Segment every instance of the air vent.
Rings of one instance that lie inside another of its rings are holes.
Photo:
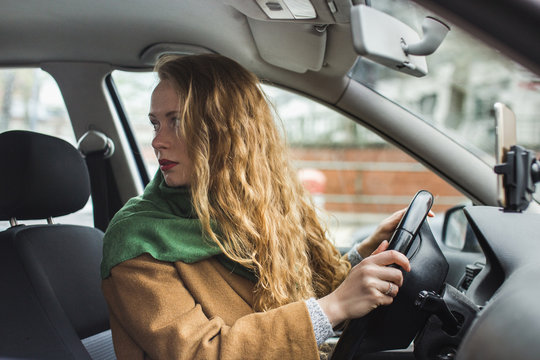
[[[465,275],[460,286],[461,290],[466,291],[470,286],[470,285],[474,279],[483,268],[483,265],[475,264],[471,264],[466,266]]]

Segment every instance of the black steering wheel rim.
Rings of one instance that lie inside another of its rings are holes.
[[[423,290],[441,292],[448,269],[448,264],[436,242],[429,226],[425,220],[433,201],[432,195],[424,189],[416,194],[399,224],[390,241],[389,249],[394,249],[406,254],[411,264],[411,272],[404,274],[404,282],[398,294],[391,305],[378,308],[362,318],[349,320],[332,354],[331,360],[351,359],[361,354],[384,350],[406,348],[423,327],[427,319],[427,314],[419,311],[414,304],[419,292]]]

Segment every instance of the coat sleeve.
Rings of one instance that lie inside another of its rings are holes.
[[[240,317],[229,326],[222,318],[215,316],[210,318],[206,316],[201,305],[197,303],[181,281],[174,264],[155,260],[148,256],[142,256],[121,263],[113,268],[109,277],[103,281],[103,291],[110,309],[111,325],[116,353],[119,359],[135,358],[145,356],[156,359],[319,359],[318,352],[312,326],[306,306],[303,301],[293,303],[265,312],[248,314]]]

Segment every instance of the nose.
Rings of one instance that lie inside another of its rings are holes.
[[[168,127],[161,127],[155,134],[151,144],[152,144],[152,147],[156,150],[165,149],[169,147],[171,143],[171,131],[166,128]]]

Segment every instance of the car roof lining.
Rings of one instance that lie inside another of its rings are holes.
[[[107,63],[114,68],[151,68],[148,57],[148,50],[167,44],[178,46],[195,46],[235,59],[262,78],[289,87],[296,87],[326,102],[335,103],[343,91],[347,81],[342,79],[352,66],[357,56],[352,48],[349,24],[344,21],[336,22],[329,10],[326,0],[312,0],[321,17],[312,21],[298,20],[285,24],[281,21],[261,21],[263,13],[252,0],[226,0],[222,1],[204,0],[157,0],[151,4],[144,0],[132,0],[129,7],[121,2],[101,0],[97,3],[80,0],[57,0],[44,2],[39,0],[16,1],[9,0],[2,5],[2,21],[0,25],[0,33],[4,39],[18,39],[3,42],[3,50],[0,54],[0,66],[30,66],[42,63],[65,62]],[[268,32],[268,28],[281,29],[279,35],[259,41],[252,33]],[[322,33],[317,33],[312,26],[319,23],[330,24]],[[290,52],[300,45],[307,48],[306,54]],[[344,8],[348,9],[349,0],[339,0],[335,4],[345,4]],[[287,65],[283,59],[293,59],[295,63]],[[246,14],[260,19],[250,21]],[[308,46],[305,39],[315,39]],[[298,26],[304,30],[298,33]],[[207,23],[213,26],[200,26]],[[35,34],[39,34],[38,42]]]
[[[265,22],[269,20],[253,1],[229,0],[223,2],[208,0],[160,0],[150,3],[144,0],[132,0],[129,7],[121,2],[109,1],[88,2],[80,0],[61,0],[49,1],[29,0],[24,2],[12,1],[3,4],[0,32],[7,39],[18,38],[17,42],[4,42],[5,47],[0,55],[0,64],[15,64],[30,61],[34,62],[38,58],[42,61],[58,61],[62,60],[85,61],[106,60],[114,65],[133,66],[145,66],[140,60],[141,44],[147,47],[157,43],[172,43],[197,44],[218,53],[224,53],[228,48],[237,52],[246,47],[250,47],[253,53],[256,49],[253,40],[246,42],[245,36],[250,34],[247,24],[246,13],[253,18]],[[331,24],[335,21],[324,0],[316,0],[312,2],[320,15],[314,22],[318,24]],[[298,38],[293,32],[289,32],[287,37],[282,37],[274,44],[270,44],[274,52],[279,53],[283,43],[298,44],[304,39]],[[307,20],[295,20],[287,22],[307,25]],[[277,29],[283,21],[275,23]],[[213,26],[201,26],[202,22]],[[36,38],[35,34],[39,34],[39,42]],[[120,13],[122,17],[113,15]]]

